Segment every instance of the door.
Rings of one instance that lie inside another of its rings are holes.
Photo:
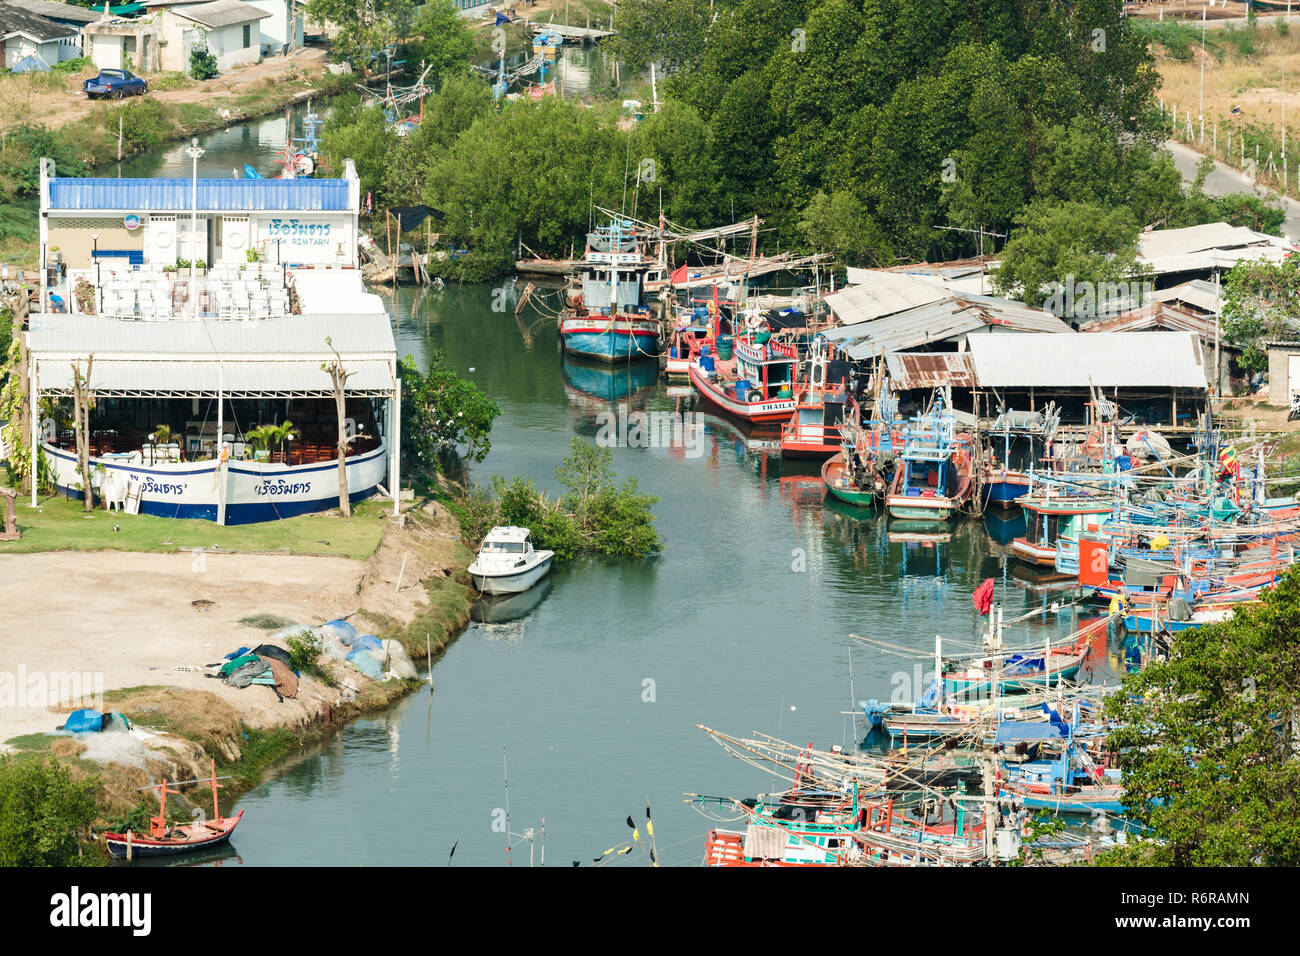
[[[1292,394],[1300,393],[1300,355],[1288,355],[1288,385],[1289,395]]]

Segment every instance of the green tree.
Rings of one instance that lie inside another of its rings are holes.
[[[2,756],[0,760],[0,866],[15,867],[84,865],[79,841],[96,817],[96,781],[92,779],[73,780],[68,769],[49,759],[20,756]]]
[[[880,266],[892,264],[892,254],[882,232],[862,202],[848,190],[837,190],[833,195],[818,192],[805,210],[799,224],[811,247],[834,253],[839,264],[850,266]]]
[[[217,59],[205,45],[201,47],[194,47],[191,51],[189,62],[189,70],[191,77],[197,80],[205,80],[217,77],[219,72]]]
[[[617,7],[617,32],[609,41],[612,54],[628,69],[640,73],[654,63],[667,74],[692,67],[697,64],[704,50],[713,5],[707,0],[621,0]]]
[[[601,448],[576,436],[571,440],[570,453],[556,470],[556,478],[569,490],[561,499],[561,504],[573,517],[588,548],[604,555],[627,557],[643,557],[658,552],[661,547],[650,508],[660,499],[639,493],[635,477],[628,477],[621,486],[615,485],[611,463],[613,454],[609,448]]]
[[[402,432],[404,453],[413,468],[426,473],[437,469],[441,458],[448,453],[458,453],[467,464],[481,462],[491,450],[490,433],[493,421],[502,413],[500,407],[485,396],[475,383],[461,378],[449,366],[446,354],[436,349],[429,357],[426,371],[421,372],[411,356],[406,356],[398,366],[402,384]]]
[[[331,42],[331,48],[340,58],[352,61],[358,68],[367,69],[372,58],[388,47],[395,45],[398,39],[409,34],[413,8],[411,0],[307,0],[306,16],[309,21],[323,27],[327,24],[332,25],[338,30]]]
[[[475,50],[474,33],[467,20],[450,0],[430,0],[415,9],[410,31],[417,39],[404,45],[403,56],[416,72],[422,72],[426,67],[430,68],[427,79],[436,82],[448,75],[464,72]]]
[[[1106,715],[1118,723],[1110,744],[1121,749],[1127,815],[1149,828],[1154,838],[1106,855],[1104,863],[1188,866],[1300,865],[1300,657],[1300,573],[1294,568],[1265,594],[1261,606],[1237,608],[1232,619],[1177,633],[1167,661],[1158,661],[1124,679],[1123,691],[1107,698]]]
[[[1244,368],[1261,371],[1267,367],[1267,355],[1263,344],[1270,339],[1293,339],[1300,327],[1300,262],[1293,256],[1276,263],[1265,259],[1241,261],[1225,275],[1223,285],[1222,330],[1225,340],[1244,348],[1240,362]]]
[[[1016,218],[1017,228],[1002,251],[1001,264],[992,274],[994,287],[1002,294],[1015,296],[1032,305],[1041,305],[1051,293],[1053,283],[1113,283],[1130,280],[1139,274],[1136,258],[1139,227],[1126,207],[1110,208],[1082,202],[1052,203],[1044,201],[1031,204]]]

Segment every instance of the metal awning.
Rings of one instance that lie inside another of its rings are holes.
[[[224,396],[228,398],[331,398],[334,394],[331,376],[321,368],[320,362],[263,360],[227,361],[162,361],[95,358],[88,385],[96,397],[131,397],[180,398]],[[394,368],[384,361],[352,362],[344,359],[344,368],[351,372],[345,391],[349,397],[390,397],[394,389]],[[45,356],[37,359],[37,386],[41,395],[65,396],[72,395],[72,359],[81,358],[83,375],[86,367],[84,356]]]

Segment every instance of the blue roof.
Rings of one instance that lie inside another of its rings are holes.
[[[197,208],[206,211],[351,211],[347,179],[197,179]],[[185,178],[120,179],[113,178],[54,178],[49,181],[49,209],[71,210],[166,211],[186,211],[192,208],[192,180]]]

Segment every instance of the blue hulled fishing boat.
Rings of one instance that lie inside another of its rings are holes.
[[[571,353],[603,362],[621,362],[658,356],[659,325],[645,302],[644,288],[646,273],[659,267],[658,261],[644,256],[632,222],[615,220],[589,234],[584,259],[577,264],[558,329],[564,348]]]

